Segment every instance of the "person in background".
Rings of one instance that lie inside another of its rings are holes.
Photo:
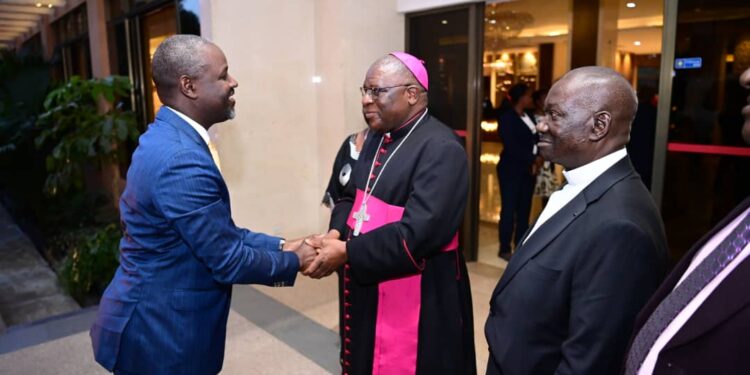
[[[546,205],[551,194],[559,188],[559,184],[558,179],[555,173],[555,164],[545,160],[539,156],[535,164],[539,166],[536,181],[534,195],[539,196],[542,201],[542,209]],[[538,123],[543,120],[544,112],[544,103],[549,89],[544,88],[535,91],[532,95],[534,106],[534,114],[535,122]]]
[[[498,231],[500,244],[498,254],[503,259],[510,260],[512,247],[519,245],[521,238],[528,229],[530,212],[536,177],[537,140],[536,129],[536,124],[528,111],[533,108],[532,89],[525,84],[519,83],[509,89],[507,100],[501,106],[499,120],[499,130],[503,143],[503,147],[497,169],[501,195],[501,211]]]
[[[350,135],[345,139],[340,148],[333,163],[332,172],[322,202],[321,203],[332,210],[336,202],[341,198],[350,180],[354,166],[359,157],[360,152],[369,132],[369,127]]]

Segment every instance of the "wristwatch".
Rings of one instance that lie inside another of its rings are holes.
[[[279,248],[277,249],[282,250],[283,250],[285,243],[286,243],[284,239],[280,239],[279,244]]]

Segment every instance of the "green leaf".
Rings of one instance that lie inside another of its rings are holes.
[[[114,103],[114,95],[112,86],[101,86],[101,89],[105,99],[110,103]]]
[[[52,149],[52,157],[56,159],[60,159],[62,157],[63,149],[64,144],[62,142]]]
[[[103,134],[109,137],[111,135],[112,131],[113,121],[111,117],[106,117],[102,125],[102,134]]]
[[[104,153],[108,154],[112,151],[112,147],[109,138],[100,137],[99,140],[99,146],[104,152]]]
[[[117,137],[120,141],[124,141],[127,137],[128,133],[127,125],[123,122],[121,121],[117,121],[116,124]]]
[[[102,95],[102,91],[101,87],[95,85],[92,87],[91,96],[91,97],[94,102],[98,101],[100,96]]]

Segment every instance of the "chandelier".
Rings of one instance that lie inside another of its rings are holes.
[[[518,36],[524,28],[534,23],[534,18],[529,12],[507,11],[502,11],[497,9],[497,4],[492,4],[487,6],[485,17],[485,50],[497,50],[505,46],[509,40]]]

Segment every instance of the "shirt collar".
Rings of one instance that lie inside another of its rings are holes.
[[[165,105],[164,106],[172,111],[190,125],[200,136],[205,142],[206,146],[210,146],[210,138],[208,133],[206,129],[186,115],[175,109]]]
[[[569,171],[562,171],[568,184],[575,186],[581,185],[586,186],[592,182],[603,173],[627,155],[626,148],[621,148],[623,149],[611,153],[603,157],[584,165]]]
[[[405,121],[404,124],[393,130],[386,133],[395,139],[398,139],[407,134],[413,125],[414,126],[421,118],[426,117],[427,107],[414,115],[410,118]]]

